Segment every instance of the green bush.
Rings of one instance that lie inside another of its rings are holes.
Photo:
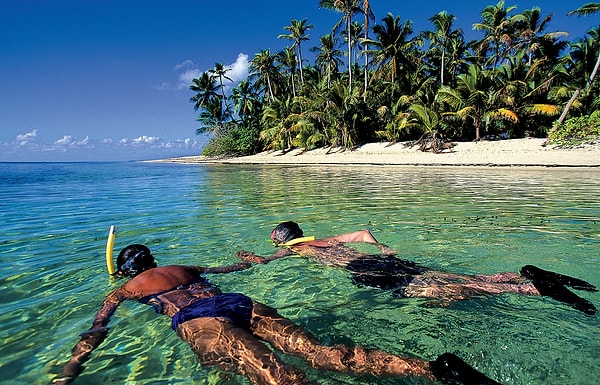
[[[550,143],[565,147],[571,147],[589,143],[596,143],[600,142],[600,114],[593,114],[589,116],[576,117],[567,119],[562,123],[558,125],[557,129],[549,135]]]
[[[214,157],[219,156],[241,156],[253,154],[257,152],[259,147],[259,132],[258,128],[237,126],[227,132],[225,136],[212,138],[202,151],[202,155]]]
[[[231,155],[234,154],[235,145],[232,139],[226,136],[227,137],[215,137],[211,138],[202,151],[202,155],[211,157]]]

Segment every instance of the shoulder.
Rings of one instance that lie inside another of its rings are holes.
[[[123,287],[126,291],[144,296],[154,294],[177,287],[178,286],[195,282],[205,269],[201,267],[194,266],[174,265],[169,265],[155,268],[145,271],[128,282]]]

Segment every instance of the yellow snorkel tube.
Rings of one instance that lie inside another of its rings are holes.
[[[285,243],[277,245],[280,246],[290,246],[295,245],[299,243],[311,241],[313,241],[315,240],[315,236],[310,236],[306,237],[302,237],[293,239]]]
[[[113,261],[113,250],[114,242],[116,234],[116,228],[113,224],[110,227],[106,245],[106,253],[105,251],[106,258],[106,262],[107,268],[109,275],[115,275],[115,269]]]

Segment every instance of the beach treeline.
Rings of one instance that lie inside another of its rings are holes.
[[[507,138],[546,137],[558,131],[571,118],[577,118],[585,133],[597,137],[600,133],[600,83],[595,79],[600,63],[600,26],[593,25],[583,37],[572,38],[565,32],[551,30],[552,12],[547,13],[538,7],[516,12],[517,7],[500,2],[482,8],[480,19],[472,24],[473,30],[480,31],[481,39],[466,42],[464,32],[454,26],[456,18],[451,12],[442,11],[430,17],[431,29],[415,32],[412,21],[390,13],[376,19],[368,0],[320,0],[317,5],[325,12],[337,12],[340,17],[329,33],[319,37],[319,46],[306,47],[313,26],[307,19],[290,21],[278,38],[289,40],[289,45],[280,51],[261,50],[250,60],[250,76],[226,93],[229,68],[220,63],[194,80],[190,88],[194,94],[190,100],[199,113],[197,134],[209,133],[212,138],[203,151],[203,155],[246,155],[266,150],[311,149],[330,146],[350,149],[362,144],[381,141],[398,142],[433,137],[457,141]],[[570,17],[582,17],[600,12],[600,3],[587,3],[569,13]],[[312,52],[313,62],[306,60],[308,49]]]

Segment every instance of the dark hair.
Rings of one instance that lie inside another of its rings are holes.
[[[298,238],[303,236],[303,232],[297,223],[291,221],[287,221],[279,224],[272,232],[272,239],[279,243],[284,243],[288,242],[293,239]]]
[[[117,258],[117,273],[121,275],[132,277],[136,276],[146,270],[157,267],[157,265],[149,248],[140,244],[134,244],[126,247],[120,252]]]

